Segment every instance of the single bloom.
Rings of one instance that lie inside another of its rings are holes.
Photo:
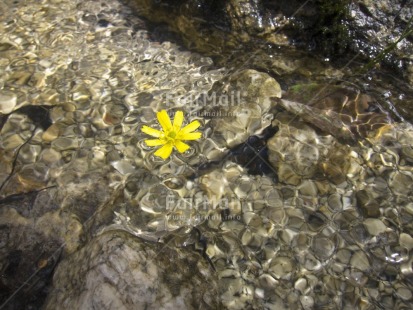
[[[199,132],[194,132],[200,125],[200,121],[194,121],[182,128],[184,116],[182,111],[177,111],[174,117],[173,124],[169,117],[166,110],[157,111],[157,118],[162,128],[162,131],[144,125],[141,129],[141,131],[157,139],[146,139],[145,142],[147,146],[153,147],[163,145],[153,154],[166,160],[171,154],[174,147],[178,152],[182,153],[188,150],[190,146],[182,141],[195,140],[200,139],[203,133]]]

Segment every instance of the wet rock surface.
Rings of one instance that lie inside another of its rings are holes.
[[[236,71],[240,68],[252,68],[269,73],[273,76],[283,76],[284,88],[299,83],[311,83],[315,81],[331,84],[344,80],[368,93],[373,93],[381,105],[385,106],[388,111],[395,111],[399,119],[412,122],[413,116],[410,108],[413,96],[412,79],[412,60],[409,52],[413,46],[411,35],[413,25],[411,7],[407,1],[357,1],[211,1],[149,1],[131,0],[126,3],[138,14],[156,23],[155,30],[161,36],[172,31],[178,34],[184,45],[191,49],[213,57],[216,63]]]
[[[207,261],[202,258],[198,253],[191,251],[171,248],[166,245],[147,243],[125,232],[110,231],[103,234],[90,241],[87,246],[61,263],[55,272],[53,288],[43,308],[48,309],[86,309],[90,308],[111,309],[174,309],[178,308],[189,309],[212,309],[219,308],[219,301],[215,277]]]
[[[412,9],[408,1],[335,1],[211,1],[188,0],[183,2],[165,1],[149,1],[133,0],[128,2],[140,14],[153,21],[167,23],[175,31],[181,34],[186,41],[200,49],[212,53],[217,49],[226,51],[237,47],[241,44],[259,41],[271,44],[299,47],[320,52],[328,57],[333,57],[338,54],[345,55],[350,51],[354,53],[362,53],[367,59],[372,59],[384,52],[384,57],[379,57],[378,61],[400,69],[406,78],[412,81],[412,60],[409,53],[413,45],[411,36],[412,26]],[[397,44],[397,48],[389,48],[392,44]],[[208,40],[202,39],[208,36]]]
[[[408,1],[374,1],[364,0],[350,5],[350,14],[351,28],[357,38],[364,38],[362,39],[353,41],[353,49],[360,51],[370,57],[375,57],[381,52],[393,44],[397,43],[397,48],[392,49],[390,53],[386,56],[385,62],[394,66],[398,66],[406,70],[404,75],[412,82],[412,60],[410,56],[410,52],[413,43],[412,32],[413,11],[412,7]]]
[[[148,307],[249,309],[346,308],[379,307],[401,309],[412,306],[412,288],[413,208],[411,183],[413,179],[413,128],[394,107],[384,79],[362,87],[356,83],[336,83],[338,79],[347,77],[352,68],[339,69],[304,52],[277,53],[261,58],[268,50],[244,56],[252,60],[233,70],[236,61],[220,67],[211,58],[185,50],[156,31],[148,31],[144,22],[122,3],[95,1],[72,2],[49,0],[29,6],[9,1],[0,3],[0,70],[1,111],[0,154],[1,241],[2,306],[11,308],[40,308],[47,295],[46,308],[98,307],[102,309]],[[148,136],[140,131],[144,125],[160,129],[155,113],[164,108],[172,117],[178,109],[184,112],[184,125],[194,120],[201,122],[202,139],[189,142],[191,148],[182,154],[175,151],[165,161],[153,155],[156,149],[145,144]],[[246,11],[230,8],[240,24],[248,10],[260,10],[244,1]],[[400,81],[401,101],[409,101],[409,89]],[[192,26],[182,13],[181,27]],[[219,3],[211,4],[208,9],[220,11]],[[368,81],[380,74],[363,77]]]

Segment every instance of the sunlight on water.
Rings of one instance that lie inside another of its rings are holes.
[[[320,83],[300,83],[286,91],[271,75],[251,69],[232,70],[215,67],[212,59],[185,50],[175,43],[157,41],[146,28],[145,24],[120,2],[47,0],[42,2],[8,1],[0,3],[0,149],[0,221],[2,272],[1,286],[7,288],[0,301],[6,308],[21,305],[16,296],[38,295],[40,301],[30,301],[37,310],[45,299],[44,309],[71,309],[99,304],[104,309],[144,307],[136,296],[135,286],[154,307],[177,306],[181,295],[187,301],[196,293],[205,308],[248,309],[372,309],[376,307],[407,309],[412,303],[413,195],[413,129],[409,123],[399,122],[371,96],[353,85]],[[197,119],[201,124],[202,139],[189,142],[191,148],[182,154],[176,151],[165,161],[153,155],[157,148],[148,146],[143,141],[149,137],[140,131],[143,125],[160,129],[155,113],[163,109],[172,115],[178,110],[184,112],[184,125]],[[155,281],[169,273],[173,277],[160,286],[143,289],[139,285]],[[194,271],[182,278],[174,272],[188,266]],[[42,283],[23,289],[21,284],[34,279]],[[158,291],[170,291],[164,301]],[[264,129],[272,127],[272,134],[266,136]],[[55,267],[53,283],[48,285]]]

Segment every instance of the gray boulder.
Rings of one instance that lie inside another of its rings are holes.
[[[183,249],[174,249],[165,244],[148,243],[124,231],[109,231],[91,240],[80,250],[67,258],[60,263],[55,273],[53,281],[53,287],[43,309],[175,309],[216,309],[218,305],[218,299],[217,286],[210,266],[204,258],[196,252]]]

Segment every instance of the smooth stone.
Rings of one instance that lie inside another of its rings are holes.
[[[369,261],[365,253],[361,251],[356,251],[352,256],[350,260],[350,263],[353,267],[358,269],[362,271],[367,271],[370,266],[370,265]]]
[[[24,140],[18,134],[14,134],[4,139],[1,144],[2,144],[2,148],[5,150],[13,150],[20,146],[24,143]]]
[[[48,167],[42,163],[36,163],[32,164],[26,165],[18,172],[18,178],[21,183],[26,187],[31,189],[40,187],[46,184],[47,180],[49,179],[48,172]]]
[[[78,147],[78,142],[76,138],[71,138],[62,137],[55,139],[52,143],[52,147],[57,150],[62,151],[66,150],[75,149]]]
[[[311,248],[315,256],[321,259],[327,259],[332,256],[335,250],[335,246],[334,242],[330,240],[331,239],[323,236],[315,236],[312,241],[312,243]]]
[[[309,180],[305,180],[300,184],[298,188],[300,193],[303,195],[307,196],[316,197],[318,192],[317,189],[317,187],[314,182]]]
[[[59,137],[60,131],[60,129],[58,125],[56,124],[52,124],[44,133],[43,131],[42,138],[43,140],[49,142],[54,140]]]
[[[200,186],[207,192],[208,196],[211,201],[216,202],[220,200],[224,194],[226,190],[226,185],[227,181],[224,173],[218,171],[214,171],[210,173],[205,175],[200,178]]]
[[[350,271],[349,278],[350,280],[354,285],[362,287],[367,283],[368,279],[368,277],[362,272],[357,269],[353,269]]]
[[[42,92],[37,101],[39,103],[37,104],[52,105],[56,105],[59,101],[59,94],[56,90],[52,89],[51,89],[44,92]]]
[[[129,161],[125,160],[121,160],[117,161],[111,162],[112,167],[113,167],[119,172],[123,175],[125,175],[130,174],[135,172],[135,168]]]
[[[54,163],[60,160],[62,157],[61,153],[60,153],[55,150],[51,148],[49,148],[43,150],[40,155],[40,159],[45,162],[49,164]]]
[[[257,288],[256,287],[254,294],[255,297],[257,298],[264,299],[265,297],[265,291],[263,289]]]
[[[279,282],[272,276],[268,274],[262,274],[259,278],[259,282],[262,287],[267,288],[275,288],[278,284]]]
[[[342,210],[343,206],[340,195],[336,193],[335,193],[331,195],[330,195],[327,200],[329,208],[333,211],[337,212],[341,210]]]
[[[16,107],[17,103],[17,95],[14,93],[10,91],[4,90],[0,90],[0,113],[4,114],[8,114],[14,111]]]
[[[47,76],[45,73],[41,72],[35,72],[31,77],[29,83],[31,85],[36,88],[41,89],[42,89],[46,86]]]
[[[376,236],[381,233],[385,232],[385,231],[387,227],[382,221],[378,219],[369,218],[365,220],[364,219],[363,224],[370,235],[375,236]]]
[[[269,208],[267,214],[266,214],[269,220],[270,219],[274,225],[281,227],[284,227],[288,220],[288,218],[286,215],[285,211],[282,207],[278,208],[272,207],[274,208]]]
[[[412,188],[411,185],[413,181],[411,176],[399,171],[396,171],[391,174],[390,178],[389,183],[390,188],[397,194],[402,195],[408,195],[412,192]]]
[[[269,271],[276,279],[284,279],[288,277],[290,273],[294,270],[294,264],[292,260],[288,257],[275,257],[272,261],[270,266]]]
[[[312,128],[302,124],[299,128],[290,127],[287,120],[277,120],[272,123],[280,128],[278,132],[271,138],[267,141],[269,161],[273,167],[278,168],[278,174],[280,181],[288,184],[295,185],[301,184],[301,179],[308,179],[313,177],[316,172],[320,169],[320,159],[323,159],[330,146],[323,143],[322,142]],[[280,123],[285,121],[287,124]]]
[[[316,271],[321,269],[322,265],[321,263],[313,254],[309,253],[308,253],[305,258],[305,260],[303,264],[303,267],[311,271]]]
[[[24,85],[28,82],[32,74],[31,72],[17,71],[13,73],[8,80],[8,83],[19,85],[19,86]]]
[[[19,155],[21,162],[27,164],[36,162],[39,154],[40,154],[41,150],[41,146],[39,145],[29,144],[25,144],[20,148]]]
[[[399,238],[399,242],[401,246],[407,248],[405,249],[411,250],[413,247],[413,238],[409,235],[405,233],[401,233]]]
[[[89,100],[90,96],[90,94],[89,90],[86,86],[82,85],[77,85],[71,90],[73,91],[72,96],[72,100],[76,102],[83,102]]]
[[[376,218],[380,216],[381,215],[380,210],[380,206],[376,199],[371,198],[369,194],[366,190],[361,190],[356,193],[356,197],[357,205],[360,209],[362,212],[364,216],[369,217]]]
[[[280,181],[285,183],[288,184],[297,186],[301,181],[301,177],[298,175],[297,174],[289,164],[281,164],[279,169],[278,172],[278,176]]]
[[[212,119],[209,125],[213,130],[210,136],[221,149],[230,148],[245,142],[251,136],[256,134],[269,125],[273,116],[269,112],[274,103],[272,98],[281,97],[281,87],[272,77],[265,73],[254,70],[243,70],[233,74],[229,79],[229,84],[219,90],[212,93],[210,97],[206,96],[204,99],[202,115]]]
[[[304,310],[309,310],[313,309],[314,305],[314,301],[313,297],[309,296],[301,296],[300,299],[301,304]]]
[[[304,278],[300,278],[295,282],[294,287],[295,289],[301,292],[301,294],[304,294],[305,292],[306,287],[307,289],[307,280]]]
[[[410,289],[406,287],[399,287],[396,292],[397,296],[398,296],[402,299],[407,301],[412,299],[412,293],[411,289]]]

